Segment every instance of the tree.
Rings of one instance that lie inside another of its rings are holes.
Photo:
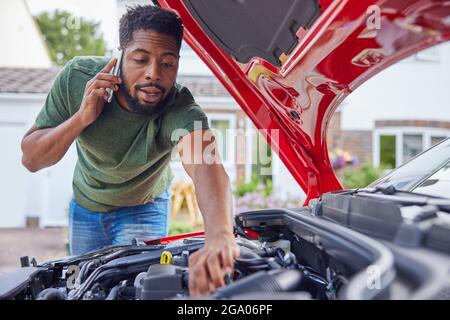
[[[99,31],[99,23],[92,21],[88,21],[81,17],[77,17],[66,11],[57,10],[51,13],[49,12],[44,12],[35,17],[38,25],[43,35],[52,59],[56,64],[60,65],[64,64],[75,56],[84,55],[104,55],[106,51],[106,43],[102,35]]]

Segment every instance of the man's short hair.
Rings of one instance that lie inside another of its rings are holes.
[[[127,47],[133,39],[133,33],[138,30],[154,31],[174,37],[176,41],[178,50],[180,51],[183,34],[183,25],[181,19],[173,12],[156,6],[148,5],[137,5],[133,6],[127,7],[127,11],[120,19],[119,35],[120,47],[123,49]]]

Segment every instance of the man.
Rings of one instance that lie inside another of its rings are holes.
[[[74,197],[70,203],[69,226],[69,240],[72,254],[80,254],[109,244],[130,243],[133,238],[152,238],[166,236],[168,231],[169,199],[168,189],[172,178],[169,163],[173,149],[178,151],[185,169],[194,182],[198,201],[205,223],[205,246],[190,256],[189,263],[190,275],[189,284],[191,296],[204,295],[224,285],[224,276],[231,272],[235,259],[239,253],[232,231],[231,195],[229,179],[218,159],[214,141],[211,137],[206,116],[194,100],[188,89],[176,84],[176,80],[183,29],[181,20],[172,12],[153,6],[137,6],[129,9],[120,21],[120,46],[123,53],[120,76],[109,74],[118,59],[107,60],[101,57],[77,57],[67,63],[54,82],[44,106],[31,129],[26,133],[22,141],[23,165],[33,172],[57,163],[76,139],[78,157],[73,180]],[[108,89],[114,92],[112,101],[107,103]]]

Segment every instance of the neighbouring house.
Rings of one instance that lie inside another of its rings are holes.
[[[330,124],[328,138],[328,145],[331,150],[336,149],[346,150],[356,156],[361,164],[366,161],[376,166],[382,165],[389,168],[396,167],[450,135],[450,43],[445,43],[418,53],[382,71],[351,94],[338,109],[334,115]]]
[[[59,224],[65,217],[71,186],[70,176],[73,170],[73,165],[75,158],[74,150],[69,151],[67,156],[56,166],[34,173],[28,172],[21,164],[21,150],[20,145],[23,135],[33,124],[36,116],[44,103],[47,94],[59,69],[47,68],[32,68],[20,67],[10,68],[0,67],[0,146],[3,156],[1,160],[0,173],[2,180],[0,187],[0,199],[2,206],[0,213],[0,227],[21,227],[27,225],[27,220],[38,219],[41,226]]]
[[[39,30],[30,13],[24,0],[2,2],[0,13],[0,40],[3,45],[0,54],[0,148],[3,156],[0,162],[0,176],[2,180],[0,187],[0,201],[2,205],[0,212],[0,227],[21,227],[26,225],[27,221],[38,220],[41,225],[53,224],[52,220],[58,222],[58,215],[64,217],[66,207],[59,203],[64,190],[71,187],[64,179],[67,173],[69,159],[51,170],[44,170],[35,174],[30,173],[21,165],[21,154],[20,143],[24,134],[33,123],[36,116],[43,104],[50,87],[59,69],[52,68],[52,63],[48,52]]]

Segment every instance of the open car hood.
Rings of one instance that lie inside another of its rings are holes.
[[[156,0],[157,5],[175,10],[182,19],[185,27],[185,40],[209,67],[239,104],[255,125],[263,134],[307,195],[306,202],[326,192],[342,188],[332,169],[328,155],[326,132],[331,117],[339,104],[357,87],[377,73],[399,60],[450,38],[450,1],[446,0],[288,0],[279,1],[265,0]]]

